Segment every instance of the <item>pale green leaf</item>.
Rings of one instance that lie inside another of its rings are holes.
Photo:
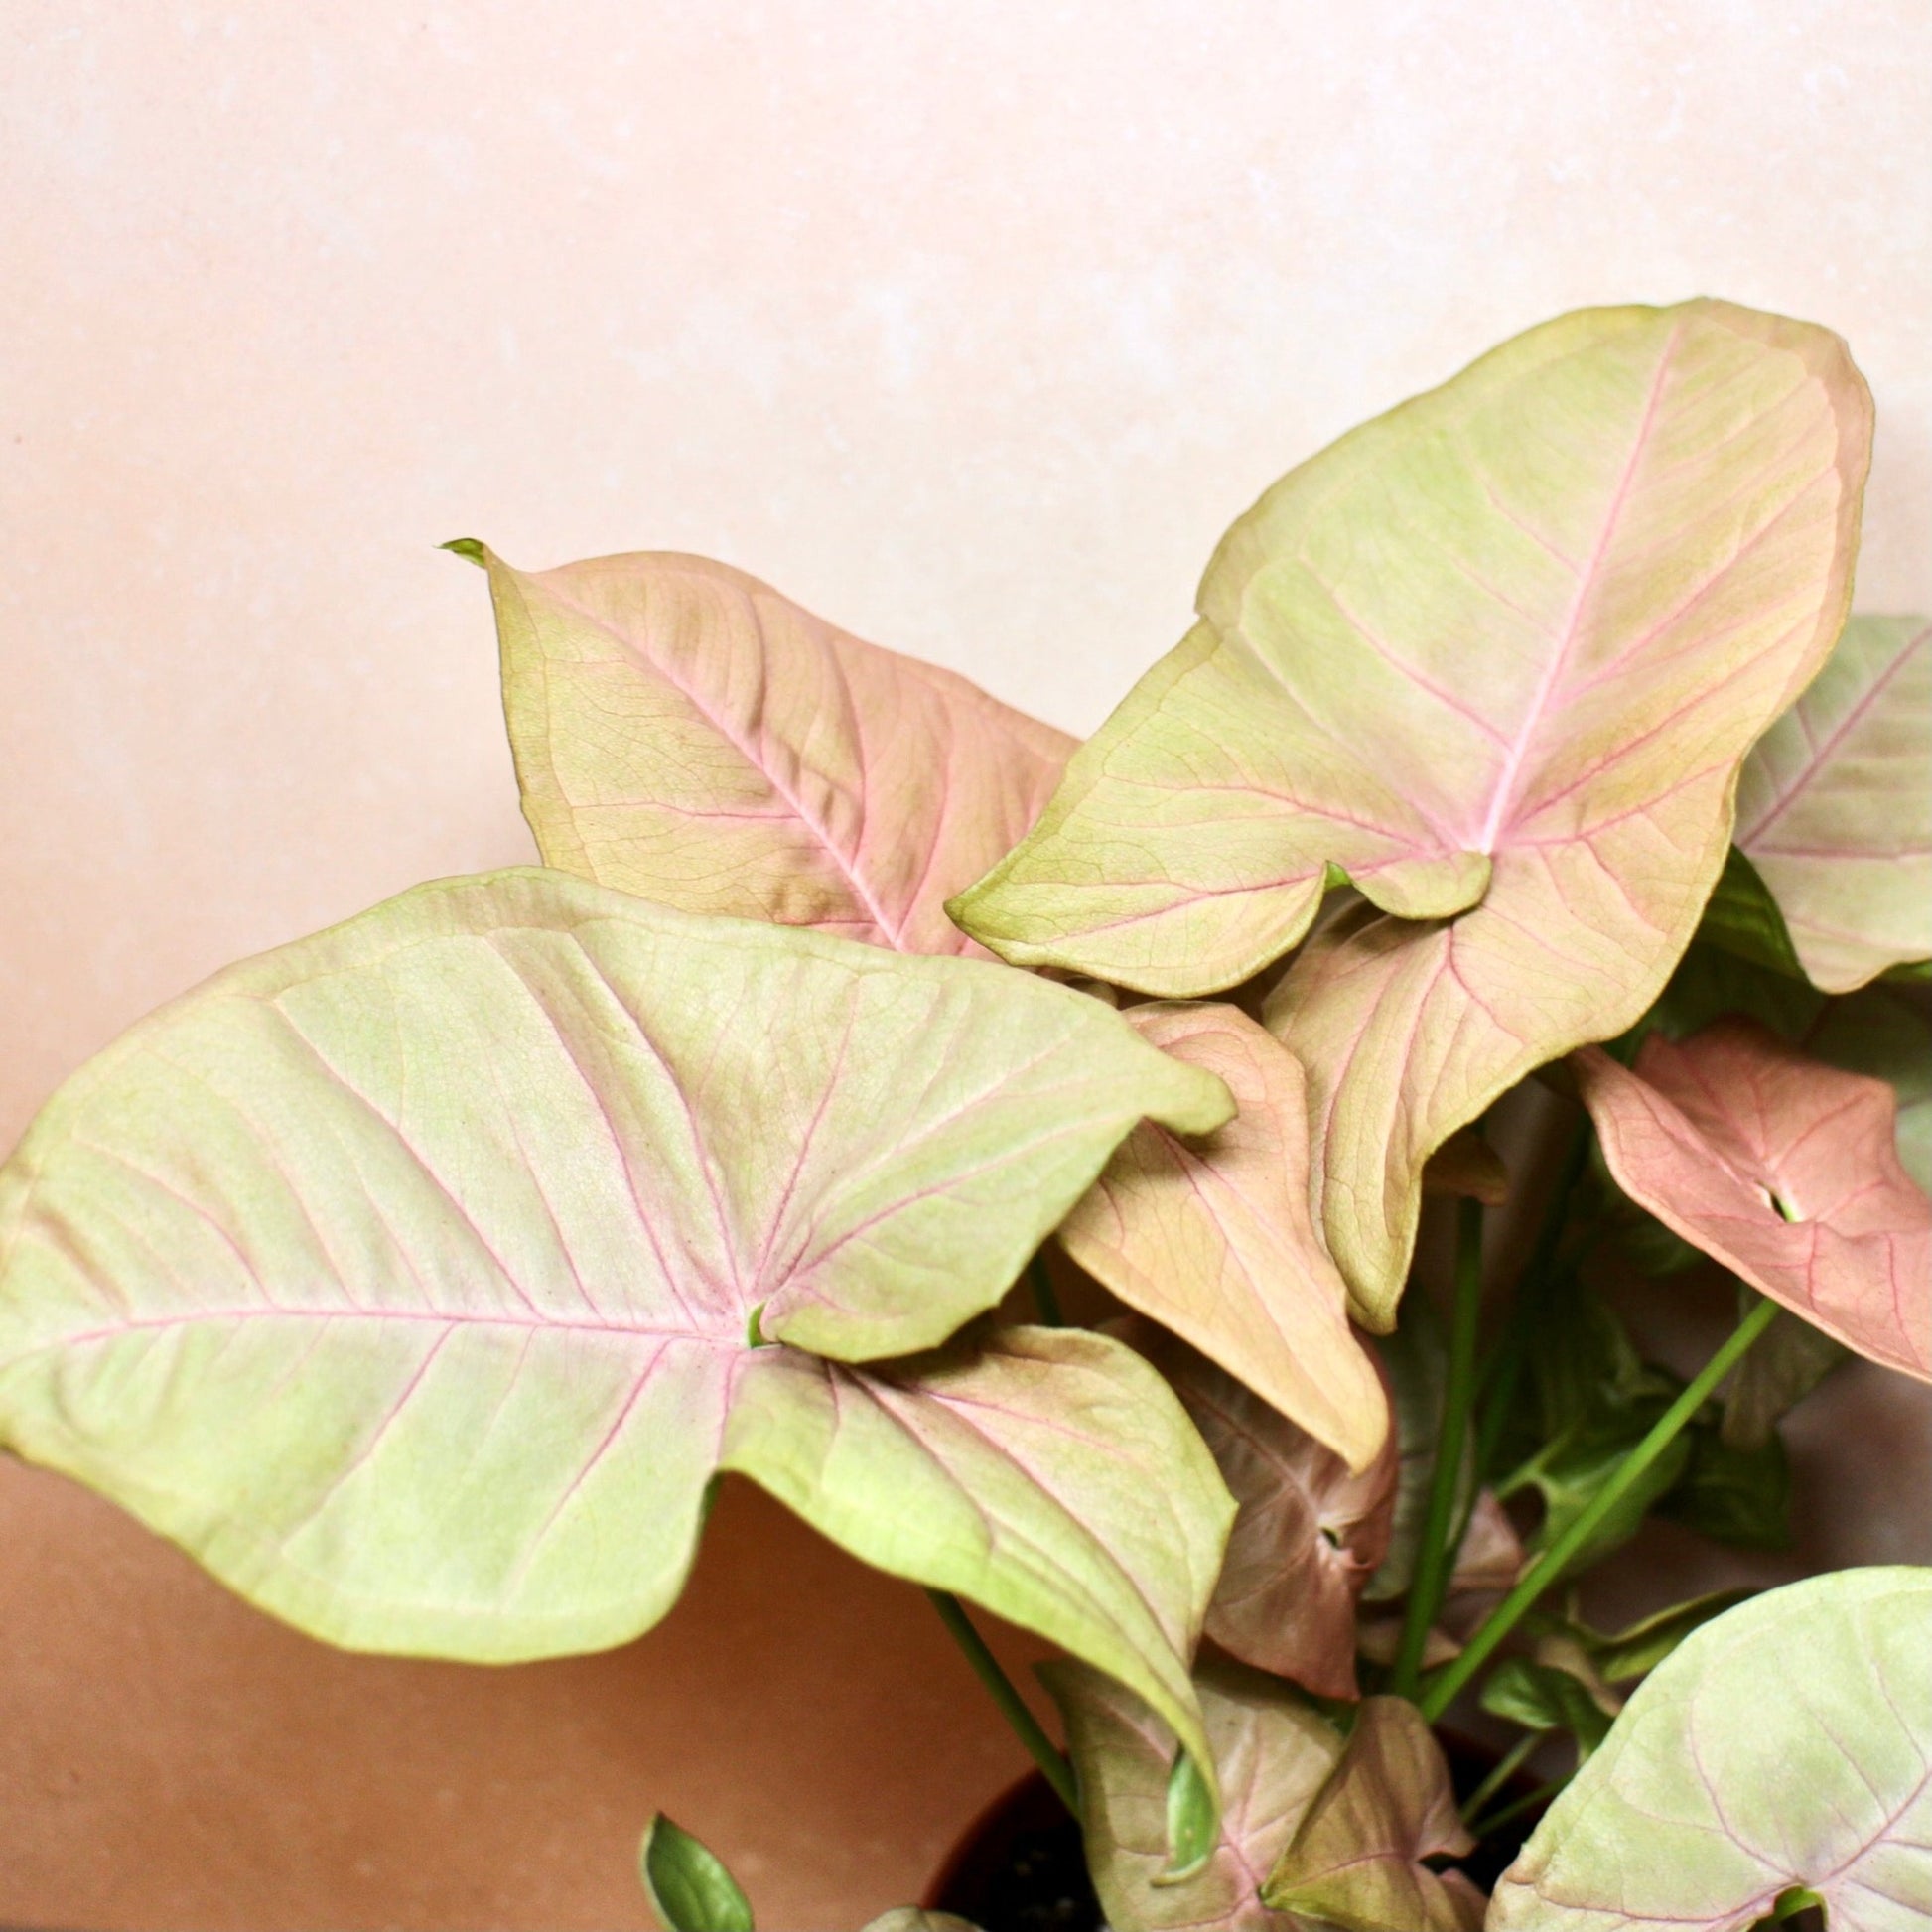
[[[957,674],[859,641],[742,572],[702,558],[657,552],[597,559],[543,572],[519,572],[478,546],[489,575],[500,639],[505,709],[525,812],[547,864],[682,909],[806,925],[904,951],[978,951],[943,913],[943,902],[1023,835],[1048,797],[1074,741],[996,701]]]
[[[1412,1251],[1421,1169],[1434,1150],[1541,1062],[1635,1023],[1689,940],[1728,850],[1732,793],[1743,755],[1822,662],[1845,619],[1870,426],[1869,396],[1837,338],[1808,326],[1702,300],[1675,308],[1579,311],[1504,344],[1448,384],[1355,431],[1285,478],[1226,536],[1201,585],[1199,625],[1078,753],[1035,831],[951,909],[1003,957],[1086,971],[1161,995],[1195,995],[1244,980],[1304,937],[1336,866],[1366,900],[1317,931],[1274,994],[1266,1017],[1309,1071],[1319,1219],[1367,1325],[1388,1328]]]
[[[1559,1797],[1498,1888],[1488,1922],[1494,1932],[1640,1932],[1667,1925],[1688,1932],[1736,1932],[1769,1914],[1783,1893],[1807,1887],[1824,1902],[1831,1932],[1919,1932],[1932,1916],[1932,1571],[1899,1567],[1837,1572],[1762,1594],[1696,1630],[1636,1690],[1605,1742]]]
[[[644,1833],[639,1856],[639,1872],[651,1905],[665,1932],[755,1932],[751,1904],[724,1864],[707,1847],[660,1812]]]
[[[822,1364],[792,1350],[759,1351],[742,1364],[721,1461],[755,1479],[832,1539],[877,1568],[971,1598],[1136,1687],[1203,1764],[1206,1754],[1186,1675],[1234,1510],[1207,1451],[1160,1376],[1126,1344],[1081,1329],[1003,1328],[985,1346],[855,1371]]]
[[[1259,1882],[1289,1839],[1340,1753],[1342,1741],[1332,1727],[1295,1693],[1259,1674],[1229,1665],[1203,1666],[1195,1684],[1224,1798],[1220,1831],[1203,1866],[1178,1882],[1167,1879],[1172,1731],[1142,1701],[1098,1673],[1076,1664],[1051,1664],[1039,1673],[1062,1711],[1078,1779],[1088,1863],[1108,1922],[1122,1932],[1295,1932],[1301,1921],[1261,1904]]]
[[[1178,1405],[1123,1344],[1027,1333],[872,1377],[749,1337],[804,1335],[822,1350],[900,1357],[993,1303],[1144,1111],[1204,1130],[1228,1111],[1213,1077],[1161,1055],[1099,1002],[984,962],[903,956],[780,926],[697,918],[551,873],[525,871],[423,887],[336,929],[233,968],[136,1028],[55,1096],[0,1178],[0,1441],[116,1498],[260,1605],[345,1646],[501,1661],[619,1644],[654,1622],[682,1587],[715,1471],[742,1467],[860,1555],[1040,1629],[1133,1682],[1185,1735],[1198,1736],[1185,1672],[1232,1506]],[[1082,1395],[1049,1423],[1048,1381]]]
[[[1738,793],[1736,840],[1774,897],[1804,969],[1817,985],[1836,994],[1854,990],[1889,967],[1932,957],[1932,624],[1921,617],[1851,618],[1828,662],[1788,712],[1762,738],[1744,765]]]

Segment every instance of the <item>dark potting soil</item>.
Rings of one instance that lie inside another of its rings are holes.
[[[986,1932],[1107,1932],[1086,1868],[1079,1830],[1045,1780],[1035,1771],[1002,1794],[969,1828],[928,1890],[925,1907],[954,1913]],[[1534,1813],[1510,1822],[1454,1865],[1487,1891],[1513,1861],[1535,1824]],[[1451,1736],[1444,1741],[1458,1798],[1472,1791],[1498,1760],[1496,1752]],[[1504,1788],[1508,1798],[1528,1793],[1534,1781],[1520,1774]]]

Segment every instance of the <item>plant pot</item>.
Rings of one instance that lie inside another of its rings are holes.
[[[1078,1826],[1039,1773],[1030,1772],[998,1796],[974,1819],[942,1863],[921,1900],[924,1909],[954,1913],[986,1932],[1105,1932],[1105,1921],[1086,1870]],[[1539,1806],[1508,1822],[1454,1865],[1487,1890],[1514,1860],[1542,1813]],[[1494,1767],[1500,1754],[1485,1744],[1452,1733],[1442,1738],[1457,1797],[1467,1796]],[[1524,1797],[1536,1786],[1533,1778],[1519,1772],[1504,1785],[1498,1799]]]

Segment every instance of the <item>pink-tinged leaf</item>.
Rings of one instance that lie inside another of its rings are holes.
[[[1728,849],[1733,791],[1743,755],[1823,661],[1845,619],[1870,429],[1870,400],[1841,342],[1824,330],[1702,300],[1676,308],[1582,311],[1517,337],[1442,387],[1349,434],[1279,483],[1224,538],[1201,586],[1199,625],[1078,753],[1034,832],[952,907],[966,928],[1006,958],[1097,974],[1156,994],[1195,996],[1248,978],[1308,933],[1333,867],[1367,901],[1314,933],[1272,998],[1266,1018],[1309,1072],[1318,1219],[1367,1326],[1387,1330],[1408,1268],[1424,1162],[1452,1134],[1543,1061],[1627,1028],[1650,1005],[1691,936]]]
[[[1258,1674],[1220,1663],[1201,1667],[1195,1686],[1225,1800],[1218,1842],[1202,1868],[1178,1884],[1166,1880],[1168,1782],[1176,1744],[1173,1731],[1142,1701],[1097,1672],[1075,1663],[1043,1665],[1040,1676],[1060,1707],[1078,1779],[1087,1860],[1108,1924],[1128,1932],[1301,1932],[1304,1920],[1261,1903],[1260,1883],[1341,1754],[1341,1739],[1300,1696]]]
[[[1128,1335],[1161,1369],[1203,1437],[1238,1507],[1205,1626],[1214,1642],[1249,1664],[1292,1679],[1318,1695],[1347,1699],[1355,1697],[1356,1608],[1363,1588],[1387,1553],[1395,1499],[1398,1447],[1393,1430],[1385,1430],[1382,1450],[1364,1472],[1354,1473],[1334,1452],[1230,1375],[1184,1345],[1142,1324]],[[1378,1381],[1373,1398],[1387,1407]]]
[[[869,1561],[973,1597],[1121,1675],[1204,1753],[1186,1670],[1233,1507],[1187,1418],[1151,1368],[1122,1343],[1018,1329],[996,1344],[860,1373],[752,1336],[808,1334],[823,1351],[901,1358],[993,1303],[1147,1109],[1206,1131],[1229,1107],[1213,1077],[1159,1053],[1099,1002],[985,962],[904,956],[780,926],[699,918],[549,872],[524,871],[426,886],[328,932],[232,968],[137,1027],[55,1095],[0,1176],[0,1441],[120,1500],[258,1604],[345,1646],[499,1661],[607,1646],[648,1627],[682,1587],[715,1471],[742,1469]]]
[[[1344,1752],[1264,1885],[1267,1902],[1349,1932],[1478,1932],[1485,1907],[1480,1893],[1461,1873],[1439,1874],[1422,1862],[1438,1855],[1460,1856],[1474,1845],[1459,1820],[1443,1750],[1415,1706],[1402,1698],[1376,1697],[1362,1703]]]
[[[1825,1066],[1750,1021],[1725,1019],[1677,1043],[1651,1035],[1631,1071],[1594,1047],[1575,1056],[1579,1087],[1595,1123],[1610,1172],[1627,1194],[1685,1239],[1758,1289],[1860,1353],[1921,1379],[1932,1379],[1932,1204],[1905,1173],[1896,1154],[1893,1092],[1885,1082]]]
[[[1932,957],[1932,625],[1924,618],[1853,617],[1823,670],[1750,754],[1740,779],[1735,840],[1774,897],[1806,975],[1830,993],[1854,991],[1890,966]]]
[[[1836,1572],[1762,1594],[1695,1630],[1636,1689],[1605,1741],[1560,1795],[1497,1889],[1487,1923],[1494,1932],[1741,1932],[1767,1918],[1787,1895],[1808,1892],[1822,1903],[1831,1932],[1921,1932],[1932,1919],[1932,1570],[1892,1567]]]
[[[1058,1233],[1070,1256],[1129,1305],[1188,1340],[1359,1470],[1374,1462],[1387,1433],[1387,1408],[1373,1362],[1348,1325],[1346,1287],[1314,1231],[1309,1202],[1306,1087],[1301,1067],[1266,1031],[1233,1007],[1156,1004],[1129,1009],[1124,1016],[1150,1043],[1218,1077],[1233,1093],[1239,1113],[1211,1136],[1189,1140],[1152,1124],[1132,1134]]]
[[[742,1363],[720,1464],[750,1475],[830,1538],[877,1568],[972,1598],[1134,1687],[1204,1766],[1213,1763],[1187,1673],[1233,1510],[1210,1457],[1157,1373],[1126,1344],[1082,1330],[1022,1327],[1000,1330],[984,1344],[860,1370],[822,1363],[791,1349],[759,1350]]]
[[[525,811],[546,864],[683,909],[807,926],[902,951],[977,952],[943,912],[943,901],[1013,844],[1042,809],[1074,741],[993,699],[961,676],[857,640],[745,574],[710,560],[668,553],[627,554],[525,574],[483,550],[498,618],[505,708]]]

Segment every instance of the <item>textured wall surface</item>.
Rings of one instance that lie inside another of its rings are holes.
[[[1711,292],[1828,322],[1849,336],[1881,411],[1860,602],[1872,610],[1932,605],[1932,16],[1922,0],[1236,0],[947,6],[865,0],[575,0],[557,7],[11,0],[0,20],[0,1143],[60,1077],[141,1012],[227,960],[338,918],[419,878],[527,858],[496,710],[491,632],[481,579],[433,544],[470,533],[532,566],[623,547],[685,547],[724,556],[876,640],[932,655],[1077,731],[1179,633],[1214,537],[1268,481],[1355,420],[1447,375],[1493,341],[1566,306]],[[813,1789],[808,1823],[710,1772],[719,1834],[758,1867],[769,1924],[798,1926],[884,1903],[1009,1762],[990,1727],[891,1754],[885,1779],[799,1772],[839,1709],[884,1721],[878,1689],[836,1696],[826,1654],[788,1661],[767,1608],[696,1618],[624,1657],[516,1678],[330,1658],[245,1614],[133,1529],[51,1479],[0,1470],[7,1649],[0,1671],[0,1914],[76,1925],[611,1924],[637,1912],[624,1872],[597,1865],[701,1755],[763,1736],[744,1660],[718,1632],[756,1633],[760,1679],[797,1722],[770,1763]],[[910,1595],[879,1588],[837,1663],[904,1685],[946,1668]],[[749,1588],[771,1511],[728,1511],[708,1587]],[[804,1554],[788,1565],[809,1629],[836,1633],[849,1565]],[[582,1791],[610,1812],[598,1854],[529,1852]],[[557,1761],[478,1770],[493,1748]]]

